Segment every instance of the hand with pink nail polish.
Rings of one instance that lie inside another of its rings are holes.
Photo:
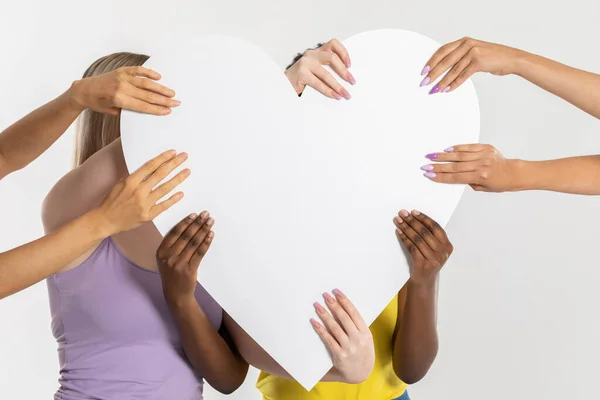
[[[329,312],[319,303],[314,304],[317,314],[324,325],[311,318],[311,324],[329,350],[333,360],[334,370],[339,376],[340,381],[353,384],[361,383],[369,377],[374,367],[375,355],[373,339],[370,329],[356,308],[339,289],[333,291],[335,298],[326,292],[323,296]]]
[[[518,61],[527,53],[521,50],[497,44],[485,42],[469,38],[465,38],[443,45],[429,60],[420,74],[424,77],[420,86],[426,86],[434,82],[443,74],[447,72],[443,79],[430,90],[430,94],[450,92],[458,87],[477,72],[486,72],[501,76],[516,73]]]
[[[448,148],[444,152],[432,153],[425,156],[434,163],[424,165],[421,167],[426,177],[436,182],[454,184],[469,184],[475,191],[499,192],[519,190],[520,173],[519,160],[507,159],[494,147],[486,144],[470,144],[468,145],[458,145]]]
[[[302,54],[298,54],[293,63],[286,68],[285,75],[292,84],[298,95],[301,95],[306,86],[310,86],[324,95],[331,98],[339,100],[343,98],[349,100],[352,95],[322,66],[326,65],[332,68],[337,75],[352,85],[355,84],[355,79],[348,69],[351,64],[348,52],[341,42],[336,39],[333,39],[328,42],[313,49],[307,50]]]

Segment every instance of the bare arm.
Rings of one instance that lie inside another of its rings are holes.
[[[0,179],[17,170],[22,169],[46,151],[69,127],[83,110],[72,100],[72,88],[60,96],[32,112],[3,131],[0,135]]]
[[[448,73],[430,89],[430,94],[452,92],[474,74],[480,72],[486,72],[496,75],[508,75],[513,74],[523,78],[543,89],[565,100],[596,118],[600,118],[600,94],[597,89],[600,85],[600,75],[571,67],[549,59],[514,48],[502,45],[469,38],[465,38],[443,45],[427,62],[422,72],[424,76],[421,86],[431,85],[446,72]]]
[[[411,275],[407,283],[398,296],[398,317],[393,342],[393,362],[394,370],[398,377],[406,383],[413,384],[421,380],[427,373],[434,361],[438,352],[437,317],[436,313],[437,303],[437,288],[439,272],[452,252],[453,248],[444,231],[437,223],[427,216],[415,210],[410,213],[402,209],[394,220],[397,230],[398,237],[410,257],[411,263]]]

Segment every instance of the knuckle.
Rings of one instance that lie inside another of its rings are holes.
[[[422,227],[419,232],[421,236],[428,236],[430,235],[430,231],[425,227]]]
[[[490,175],[489,170],[485,169],[481,171],[480,176],[481,178],[485,180],[489,179]]]
[[[190,245],[193,247],[197,247],[200,244],[196,238],[194,238],[190,241]]]

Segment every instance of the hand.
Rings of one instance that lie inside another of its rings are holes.
[[[171,111],[171,107],[179,106],[180,102],[171,98],[176,94],[173,90],[154,82],[162,78],[160,74],[152,70],[139,66],[137,67],[122,67],[107,73],[82,79],[75,82],[69,91],[73,103],[80,110],[90,109],[98,112],[115,116],[119,115],[121,109],[125,109],[155,115],[168,115]]]
[[[300,59],[285,71],[285,74],[292,84],[298,95],[302,93],[307,85],[315,89],[324,95],[328,97],[340,100],[342,98],[350,99],[351,97],[349,93],[322,65],[328,65],[343,79],[351,84],[355,84],[355,79],[348,70],[351,64],[348,53],[344,46],[335,38],[325,44],[314,50],[309,50],[304,53]]]
[[[152,220],[175,204],[183,198],[183,192],[176,193],[168,199],[157,204],[158,201],[189,177],[191,171],[187,169],[181,171],[175,176],[155,189],[152,189],[187,159],[187,153],[181,153],[176,156],[176,151],[172,150],[160,155],[151,160],[125,179],[118,182],[100,206],[96,211],[100,217],[101,225],[105,225],[104,234],[108,236],[135,228],[141,224]]]
[[[335,298],[327,293],[323,295],[326,303],[333,316],[322,306],[318,303],[314,304],[316,311],[324,326],[315,320],[311,319],[312,325],[328,348],[332,356],[334,366],[345,383],[360,383],[367,379],[373,370],[375,358],[373,339],[369,328],[350,300],[340,291],[334,289]]]
[[[214,221],[208,212],[204,211],[198,216],[193,214],[185,218],[166,235],[157,251],[156,256],[162,281],[164,297],[170,305],[182,306],[196,301],[194,295],[197,279],[197,271],[200,263],[211,245],[214,235],[212,228]]]
[[[453,247],[444,231],[439,224],[426,215],[414,209],[411,213],[402,209],[394,219],[394,222],[397,228],[396,233],[399,239],[410,255],[411,261],[411,273],[409,282],[415,286],[431,288],[435,283],[439,272],[453,251]]]
[[[425,165],[420,169],[427,171],[424,175],[435,182],[461,184],[469,184],[475,191],[502,192],[517,189],[516,184],[518,174],[516,160],[507,159],[493,146],[485,144],[471,144],[467,145],[459,145],[448,148],[443,152],[429,154],[425,156],[435,162],[448,162],[443,164],[431,164]]]
[[[500,76],[515,73],[520,57],[526,53],[521,50],[497,44],[485,42],[469,38],[465,38],[449,43],[441,47],[430,59],[422,71],[422,75],[426,75],[420,86],[426,86],[437,80],[444,72],[448,71],[444,78],[430,90],[430,94],[441,92],[444,93],[452,91],[458,87],[477,72],[486,72]]]

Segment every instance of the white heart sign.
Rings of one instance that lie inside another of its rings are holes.
[[[167,118],[124,112],[121,125],[123,147],[129,170],[135,170],[149,159],[170,148],[190,154],[185,166],[192,170],[191,176],[180,188],[186,193],[183,201],[153,221],[163,235],[189,213],[209,210],[216,220],[214,241],[198,272],[198,280],[231,317],[261,346],[309,391],[333,365],[328,353],[308,320],[315,315],[312,303],[322,300],[321,294],[339,287],[353,302],[370,325],[409,278],[408,262],[397,240],[392,219],[401,208],[422,210],[445,227],[465,188],[461,185],[439,185],[422,176],[421,166],[427,162],[424,155],[456,144],[478,142],[479,110],[475,90],[470,80],[451,93],[428,95],[428,90],[419,87],[422,65],[439,46],[434,40],[402,29],[365,32],[343,42],[351,56],[356,85],[345,85],[352,95],[350,101],[329,99],[309,89],[299,99],[278,65],[261,49],[241,39],[215,35],[186,38],[156,51],[146,65],[162,73],[164,84],[175,89],[182,104]]]

